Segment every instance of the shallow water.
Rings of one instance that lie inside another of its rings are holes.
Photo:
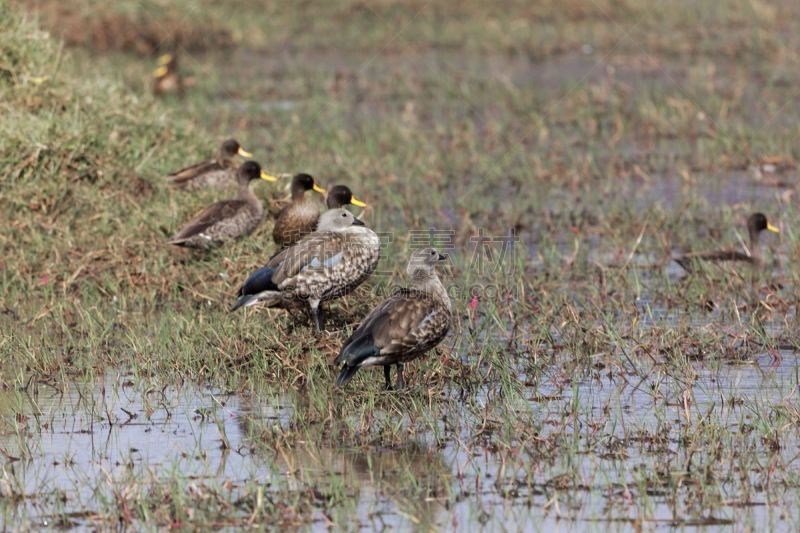
[[[575,530],[629,527],[637,519],[647,529],[663,526],[701,524],[711,528],[735,521],[760,527],[796,523],[797,486],[788,486],[779,500],[740,502],[735,498],[736,479],[721,481],[720,487],[734,491],[712,516],[682,514],[655,485],[650,496],[641,494],[641,472],[659,467],[666,459],[677,469],[688,456],[680,437],[688,417],[693,420],[710,415],[724,430],[736,433],[742,425],[758,426],[758,409],[800,408],[798,389],[799,364],[796,354],[785,352],[779,362],[767,355],[745,365],[714,361],[691,364],[691,384],[681,383],[656,365],[595,371],[587,375],[564,375],[557,364],[545,376],[519,378],[526,383],[518,410],[542,423],[538,438],[544,443],[565,417],[572,418],[575,448],[548,460],[498,452],[491,432],[482,434],[469,410],[457,403],[450,409],[453,421],[440,438],[427,433],[403,447],[338,448],[310,438],[276,452],[260,446],[260,432],[269,427],[287,425],[293,417],[293,400],[269,393],[237,394],[186,385],[158,387],[135,382],[131,377],[107,375],[92,383],[69,383],[61,391],[42,384],[0,396],[0,409],[6,428],[0,436],[4,478],[23,490],[27,498],[20,506],[3,505],[3,523],[8,527],[21,512],[42,525],[52,523],[58,512],[70,516],[67,526],[91,526],[91,513],[131,476],[150,480],[178,473],[195,483],[229,484],[235,492],[248,483],[289,492],[343,485],[362,527],[456,527],[472,529],[479,523],[494,529]],[[797,431],[790,431],[791,440],[769,454],[760,445],[749,451],[760,461],[778,461],[787,479],[799,475]],[[316,526],[326,526],[324,504],[306,519]],[[642,435],[665,435],[663,443],[649,446]],[[506,439],[521,451],[537,442],[517,442]],[[558,480],[569,472],[578,475],[560,487]],[[494,401],[489,393],[470,401]],[[754,472],[753,483],[764,481]]]

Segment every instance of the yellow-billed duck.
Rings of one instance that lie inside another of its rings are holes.
[[[329,210],[321,215],[318,230],[306,236],[294,245],[279,252],[271,258],[266,265],[249,276],[238,292],[238,298],[231,311],[263,301],[270,307],[283,308],[303,307],[308,309],[318,331],[324,329],[324,320],[319,306],[322,302],[340,297],[352,291],[369,277],[376,267],[380,256],[380,241],[377,235],[349,211],[339,208]]]
[[[320,216],[320,210],[318,204],[306,196],[306,192],[312,190],[324,195],[326,191],[317,184],[312,176],[308,174],[302,173],[294,176],[291,183],[291,203],[285,207],[278,213],[273,229],[273,240],[280,247],[287,247],[293,245],[306,235],[314,231]]]
[[[248,234],[254,230],[263,218],[263,209],[261,201],[253,192],[250,185],[252,181],[260,178],[267,181],[275,181],[275,178],[265,173],[256,161],[246,161],[239,168],[237,172],[237,178],[239,189],[238,197],[235,199],[220,201],[208,206],[183,227],[169,242],[170,244],[193,248],[206,249],[221,244],[226,241]]]
[[[747,220],[747,224],[749,239],[749,249],[744,251],[732,250],[721,250],[702,252],[690,252],[683,255],[675,260],[685,271],[689,272],[694,271],[697,261],[742,261],[757,266],[761,264],[762,260],[760,241],[760,234],[765,230],[776,233],[780,233],[779,229],[768,222],[766,216],[762,213],[758,212],[750,215]]]
[[[390,369],[393,364],[397,367],[397,388],[404,388],[403,364],[421,356],[440,343],[449,329],[452,320],[450,299],[436,272],[435,265],[446,258],[433,247],[413,251],[407,267],[407,273],[412,281],[410,288],[400,290],[371,311],[345,343],[335,361],[342,366],[336,381],[337,386],[345,386],[361,367],[383,365],[386,388],[391,389]]]
[[[237,181],[236,175],[238,166],[234,159],[237,155],[247,158],[251,158],[252,154],[248,152],[234,139],[227,139],[220,145],[218,156],[214,159],[195,164],[181,169],[170,174],[166,177],[175,187],[190,190],[195,190],[203,188],[221,188],[235,185]]]
[[[168,93],[176,93],[182,96],[184,93],[184,81],[178,67],[177,55],[174,53],[166,53],[158,58],[156,69],[152,72],[153,80],[153,91],[156,96]]]

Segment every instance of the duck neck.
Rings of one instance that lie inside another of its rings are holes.
[[[750,250],[750,254],[753,259],[760,261],[761,257],[760,242],[760,231],[751,229],[749,230]]]
[[[446,290],[435,271],[433,272],[418,271],[414,273],[412,283],[414,289],[421,291],[445,305],[448,310],[451,308],[451,302]]]
[[[291,192],[291,197],[293,202],[299,203],[305,201],[305,196],[306,190],[302,187],[292,187]]]
[[[253,191],[251,185],[252,182],[239,182],[238,198],[243,201],[247,202],[250,206],[254,207],[258,210],[262,209],[261,202],[258,198]]]

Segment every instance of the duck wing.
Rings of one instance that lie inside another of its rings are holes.
[[[729,261],[739,261],[751,263],[755,261],[752,256],[740,251],[732,250],[719,250],[715,251],[687,253],[674,260],[687,272],[691,272],[695,270],[696,262],[701,261],[710,261],[714,262]]]
[[[214,173],[222,173],[230,171],[231,167],[227,164],[221,163],[215,160],[210,160],[186,167],[176,171],[166,176],[166,179],[170,180],[172,184],[178,187],[182,187],[199,177]]]
[[[279,286],[297,275],[310,270],[317,270],[321,271],[337,264],[345,258],[345,254],[348,236],[332,232],[309,234],[294,245],[279,252],[270,259],[266,266],[275,270],[271,281]]]
[[[371,357],[379,357],[381,362],[406,355],[424,352],[436,345],[444,336],[449,328],[450,322],[449,311],[439,302],[421,291],[410,289],[401,289],[375,309],[366,317],[346,342],[335,362],[349,367],[362,365]]]
[[[242,208],[246,207],[247,202],[242,200],[228,200],[213,203],[200,212],[181,229],[173,238],[170,243],[178,243],[185,240],[202,233],[215,224],[221,221],[235,216]]]

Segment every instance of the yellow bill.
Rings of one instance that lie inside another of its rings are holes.
[[[247,158],[252,158],[252,153],[248,152],[242,147],[240,146],[238,149],[237,153],[241,156]]]
[[[260,178],[266,181],[273,182],[277,181],[279,179],[278,178],[267,173],[263,170],[261,170],[260,174]]]
[[[780,229],[773,225],[769,223],[767,223],[767,230],[776,233],[780,233]]]
[[[325,195],[327,191],[319,186],[318,184],[314,183],[313,188],[313,190],[323,195]]]
[[[168,71],[167,67],[162,65],[158,67],[152,72],[152,76],[155,78],[159,78],[166,75]]]
[[[157,63],[160,65],[165,65],[169,63],[173,60],[173,56],[169,53],[165,53],[158,58]]]
[[[357,199],[356,197],[352,196],[350,202],[353,205],[359,207],[363,207],[361,208],[368,207],[366,203],[362,201]]]

